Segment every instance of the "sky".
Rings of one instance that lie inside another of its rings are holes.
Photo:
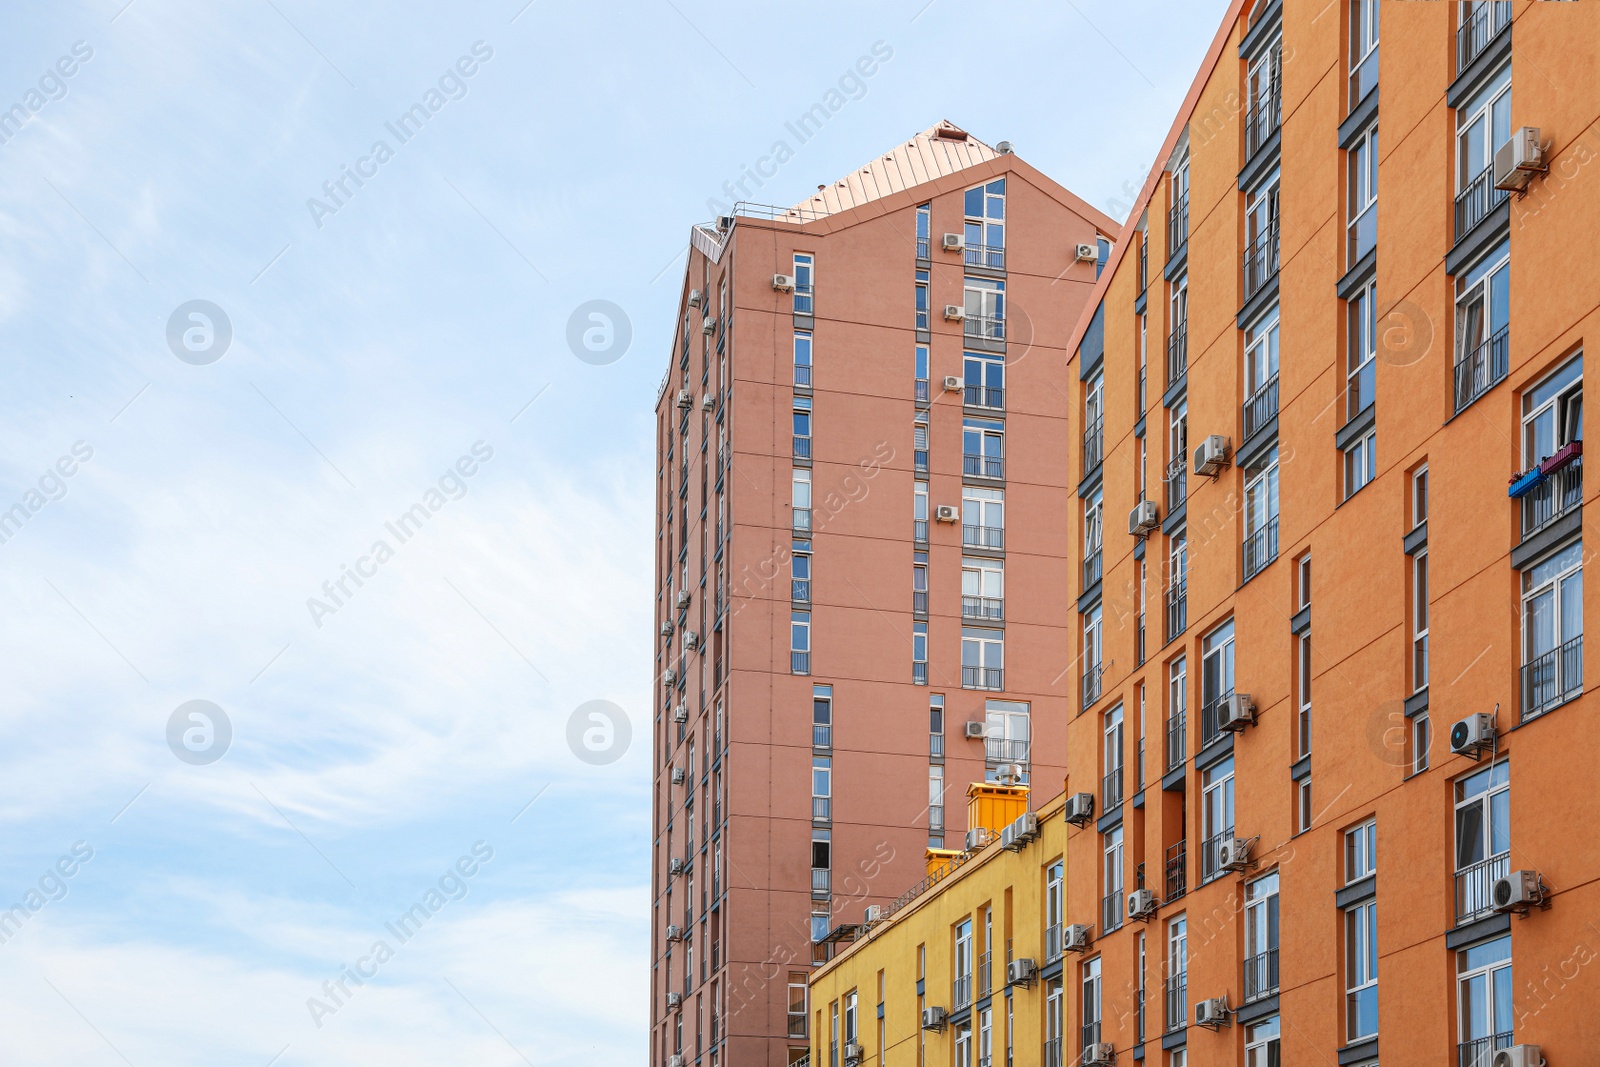
[[[553,1065],[643,1062],[648,1021],[653,405],[671,343],[688,234],[798,116],[839,90],[829,121],[743,200],[789,205],[945,118],[1019,155],[1119,220],[1136,195],[1226,6],[1221,0],[931,0],[769,6],[718,0],[396,2],[59,0],[7,5],[0,59],[0,843],[0,1060],[33,1065]],[[869,79],[847,77],[862,56],[887,54]]]

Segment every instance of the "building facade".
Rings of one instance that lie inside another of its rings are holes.
[[[827,956],[826,933],[870,903],[887,903],[922,876],[925,849],[964,841],[964,811],[944,805],[945,784],[981,781],[1017,764],[1025,780],[1063,781],[1073,617],[1064,526],[1073,491],[1060,460],[1069,439],[1067,342],[1108,253],[1115,224],[1021,160],[944,122],[792,209],[739,205],[729,217],[694,229],[668,372],[657,401],[658,442],[652,1063],[783,1067],[807,1055],[809,971]]]

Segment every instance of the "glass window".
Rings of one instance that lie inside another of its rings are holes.
[[[1252,397],[1258,394],[1270,384],[1276,381],[1279,368],[1279,308],[1275,306],[1266,315],[1248,328],[1245,336],[1246,354],[1245,358],[1247,395]]]
[[[1507,1047],[1514,1043],[1514,1032],[1511,939],[1509,935],[1457,952],[1458,984],[1458,1032],[1461,1044],[1460,1063],[1474,1063],[1487,1061],[1490,1050]]]
[[[1004,631],[962,627],[962,664],[963,688],[1003,689],[1004,643]]]
[[[1523,572],[1523,717],[1541,713],[1576,694],[1582,685],[1583,573],[1582,541],[1570,544]]]
[[[986,702],[985,715],[985,736],[986,778],[991,781],[996,780],[998,766],[1010,763],[1021,764],[1026,772],[1030,754],[1031,728],[1030,705],[1025,702],[991,699]]]
[[[1204,837],[1202,855],[1202,878],[1208,881],[1221,873],[1220,849],[1223,842],[1232,837],[1234,829],[1234,760],[1230,757],[1206,769],[1202,776],[1202,824]]]
[[[1001,178],[967,190],[964,199],[964,231],[966,250],[965,260],[967,264],[994,269],[1004,269],[1005,179]]]
[[[1082,989],[1081,1014],[1083,1030],[1082,1039],[1085,1047],[1099,1042],[1101,1033],[1101,962],[1099,957],[1086,962],[1082,968]]]
[[[1379,151],[1378,128],[1375,124],[1346,154],[1347,269],[1353,268],[1376,245]],[[1353,0],[1358,6],[1362,0]]]
[[[1375,429],[1360,438],[1344,453],[1346,499],[1352,496],[1375,478],[1376,470],[1375,447]]]
[[[918,205],[916,212],[916,257],[925,260],[930,258],[931,227],[931,204]]]
[[[1005,363],[1002,356],[967,352],[964,355],[964,401],[967,405],[1003,409]]]
[[[793,339],[794,369],[794,382],[796,386],[809,387],[813,385],[812,374],[812,333],[804,331],[795,331]]]
[[[1206,635],[1203,641],[1202,675],[1203,703],[1202,745],[1214,739],[1218,732],[1218,707],[1223,700],[1234,693],[1234,623],[1229,620]]]
[[[930,298],[930,271],[918,268],[915,272],[915,328],[921,330],[929,330]],[[921,377],[926,378],[925,373]]]
[[[1431,730],[1428,716],[1425,711],[1412,719],[1412,774],[1419,773],[1428,769],[1431,743]]]
[[[1524,393],[1522,400],[1522,436],[1523,468],[1527,469],[1544,461],[1571,442],[1582,438],[1582,357],[1571,361]]]
[[[1345,832],[1345,880],[1347,884],[1367,877],[1376,872],[1376,821],[1370,821]]]
[[[1345,969],[1347,1042],[1354,1042],[1372,1037],[1378,1033],[1378,996],[1377,983],[1378,951],[1375,901],[1345,910]]]
[[[1456,408],[1462,407],[1506,375],[1507,356],[1503,335],[1509,328],[1509,243],[1504,243],[1456,279]]]
[[[1428,468],[1424,466],[1415,471],[1412,476],[1411,509],[1413,527],[1426,522],[1428,517]]]
[[[1377,327],[1375,282],[1355,295],[1348,303],[1348,348],[1346,402],[1346,419],[1353,419],[1375,401]]]
[[[1349,52],[1350,79],[1349,106],[1352,110],[1378,83],[1380,0],[1350,0],[1351,34]]]
[[[1458,920],[1470,920],[1491,910],[1490,890],[1494,879],[1509,873],[1509,764],[1500,761],[1455,782],[1455,840]]]
[[[1412,684],[1414,692],[1426,688],[1429,681],[1428,637],[1429,623],[1428,554],[1424,551],[1415,555],[1412,560]]]
[[[1245,1067],[1280,1067],[1280,1021],[1276,1016],[1263,1022],[1246,1027]]]
[[[811,254],[797,253],[793,257],[795,286],[793,294],[793,314],[813,315],[814,270],[814,258]]]
[[[1494,152],[1508,141],[1511,135],[1511,68],[1509,63],[1493,80],[1457,110],[1458,193],[1467,190],[1479,176],[1492,168]]]
[[[1279,876],[1276,871],[1249,882],[1246,888],[1245,919],[1245,999],[1249,1001],[1275,992],[1279,985]]]

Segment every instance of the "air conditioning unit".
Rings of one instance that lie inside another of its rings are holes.
[[[688,307],[699,308],[703,305],[703,294],[701,290],[697,289],[692,289],[689,294],[687,301]]]
[[[942,523],[955,523],[959,521],[959,516],[958,509],[952,505],[938,505],[935,510],[935,521]]]
[[[1457,722],[1452,726],[1449,737],[1450,749],[1453,754],[1476,756],[1482,749],[1493,745],[1496,737],[1493,715],[1486,713],[1478,713]]]
[[[962,320],[967,316],[964,307],[960,305],[946,305],[944,308],[944,319],[951,321],[957,321]]]
[[[1065,927],[1063,931],[1063,947],[1066,951],[1081,952],[1087,951],[1091,943],[1091,931],[1089,926],[1082,924],[1072,924]]]
[[[1019,847],[1040,836],[1040,831],[1037,813],[1029,811],[1025,812],[1010,824],[1008,828],[1013,832],[1014,838]]]
[[[1235,871],[1243,870],[1250,865],[1251,842],[1247,839],[1231,838],[1218,844],[1218,864],[1221,869]]]
[[[684,769],[680,767],[676,767],[672,769],[670,778],[672,785],[680,785],[684,784],[686,777]]]
[[[663,622],[659,632],[662,637],[670,637],[674,631],[674,625],[670,619]]]
[[[673,858],[669,860],[669,875],[675,876],[682,874],[685,869],[685,862],[680,858]]]
[[[688,590],[681,590],[677,596],[676,601],[677,608],[682,609],[687,607],[690,603],[692,599],[692,593]]]
[[[1491,887],[1491,898],[1494,909],[1498,912],[1523,912],[1532,907],[1545,905],[1545,889],[1540,875],[1536,871],[1520,870],[1496,880]]]
[[[1228,439],[1220,435],[1209,435],[1194,451],[1194,469],[1196,474],[1202,476],[1213,476],[1226,467],[1229,463],[1230,449]]]
[[[945,1008],[937,1006],[923,1008],[921,1019],[921,1029],[943,1032],[947,1023],[948,1014]]]
[[[667,993],[667,1007],[670,1009],[677,1009],[681,1007],[683,997],[681,993],[673,992]]]
[[[886,917],[884,905],[867,905],[864,911],[864,922],[869,924],[885,921]]]
[[[674,1054],[667,1057],[667,1067],[685,1067],[684,1057],[680,1054]]]
[[[685,649],[691,651],[697,649],[699,645],[699,636],[694,630],[685,630],[683,640]]]
[[[1008,963],[1006,973],[1007,984],[1031,986],[1037,974],[1037,970],[1034,960],[1030,958],[1017,958]]]
[[[716,401],[715,395],[711,393],[707,393],[702,396],[701,403],[701,410],[708,412],[714,410]]]
[[[1128,521],[1130,535],[1142,538],[1160,527],[1160,521],[1158,505],[1153,501],[1140,501],[1130,513]]]
[[[1099,259],[1099,251],[1096,243],[1077,243],[1075,247],[1075,259],[1079,262],[1093,262]]]
[[[675,723],[686,723],[688,719],[688,710],[686,704],[680,703],[674,707],[672,718]]]
[[[964,383],[962,378],[954,375],[948,375],[943,378],[943,390],[953,392],[962,390]]]
[[[1081,827],[1087,823],[1093,818],[1094,803],[1094,794],[1086,792],[1079,792],[1070,797],[1065,806],[1065,821]]]
[[[670,942],[681,941],[683,937],[683,932],[680,926],[674,925],[669,925],[665,932],[666,940]]]
[[[1230,1011],[1226,997],[1201,1000],[1195,1005],[1195,1017],[1196,1025],[1213,1029],[1229,1024]]]
[[[1492,1067],[1544,1067],[1545,1062],[1539,1045],[1519,1045],[1494,1051],[1492,1061]]]
[[[792,276],[781,274],[775,274],[772,280],[772,286],[775,290],[782,291],[793,291],[795,287],[795,280]]]
[[[718,216],[717,225],[719,230],[726,231],[731,230],[735,223],[735,216],[729,215]]]
[[[684,389],[679,391],[676,398],[676,402],[678,407],[686,410],[692,406],[692,395],[688,390]]]
[[[1096,1043],[1085,1046],[1081,1061],[1082,1067],[1110,1067],[1115,1061],[1115,1051],[1113,1045],[1106,1043]]]
[[[965,851],[973,851],[982,848],[991,842],[993,838],[992,832],[984,827],[974,827],[966,831],[964,842]]]
[[[985,738],[987,729],[986,723],[982,721],[968,721],[963,724],[963,736],[969,740],[979,740]]]
[[[946,251],[963,251],[965,247],[964,235],[955,233],[945,233],[942,238],[942,248]]]
[[[670,687],[675,684],[677,677],[676,671],[672,668],[668,668],[663,671],[662,679],[663,684]]]
[[[1229,695],[1218,708],[1218,729],[1238,732],[1255,723],[1255,710],[1249,694],[1234,693]]]
[[[864,1057],[864,1049],[860,1043],[848,1043],[843,1046],[842,1053],[846,1067],[855,1067]]]
[[[1128,895],[1126,907],[1128,918],[1133,920],[1148,921],[1156,912],[1159,906],[1158,899],[1153,891],[1146,889],[1137,889]]]
[[[708,317],[703,320],[702,327],[702,333],[705,335],[711,335],[715,333],[717,326],[717,319],[714,317]]]
[[[1536,127],[1522,127],[1515,131],[1508,142],[1495,151],[1493,164],[1494,172],[1493,177],[1495,189],[1522,192],[1535,175],[1547,171],[1540,135],[1540,129]]]

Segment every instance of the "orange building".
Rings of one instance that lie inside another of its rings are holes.
[[[1600,728],[1600,706],[1584,692],[1584,531],[1582,347],[1599,325],[1600,166],[1600,3],[1241,0],[1232,5],[1071,344],[1076,421],[1086,434],[1067,464],[1076,487],[1077,704],[1068,732],[1069,793],[1090,793],[1094,814],[1067,839],[1068,922],[1093,926],[1093,942],[1059,962],[1068,988],[1064,1047],[1045,1047],[1045,1062],[1271,1066],[1280,1063],[1533,1065],[1589,1062],[1600,1042],[1600,872],[1591,726]]]
[[[790,209],[738,205],[730,216],[694,229],[667,375],[657,400],[658,471],[651,1063],[783,1067],[806,1056],[810,968],[828,957],[827,935],[870,903],[888,903],[922,876],[925,849],[964,841],[965,813],[943,795],[1009,769],[1057,786],[1063,778],[1074,609],[1065,517],[1074,493],[1060,458],[1068,451],[1069,338],[1109,251],[1115,224],[1020,159],[944,122]]]

